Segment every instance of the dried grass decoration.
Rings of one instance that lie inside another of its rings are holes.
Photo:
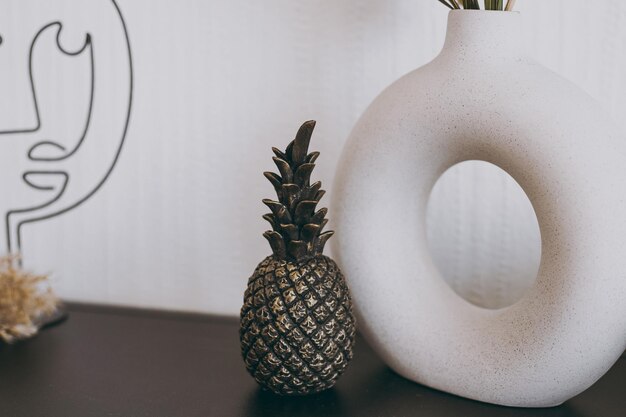
[[[48,276],[30,274],[15,266],[17,259],[13,257],[0,257],[0,340],[9,343],[34,336],[43,322],[55,312],[60,304],[58,299],[51,290],[48,280]]]

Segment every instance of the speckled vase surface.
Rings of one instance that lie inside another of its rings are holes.
[[[360,328],[376,352],[398,373],[421,384],[469,398],[507,406],[542,407],[558,405],[589,387],[611,367],[626,347],[626,140],[591,98],[567,81],[529,59],[525,53],[520,14],[508,12],[451,11],[444,49],[434,61],[396,81],[371,104],[352,132],[339,162],[332,202],[338,232],[333,247],[337,260],[346,276],[360,320]],[[523,188],[535,209],[542,236],[541,264],[535,285],[518,303],[498,311],[473,306],[452,291],[435,267],[427,246],[425,220],[427,203],[432,187],[447,168],[466,160],[484,160],[505,169]]]

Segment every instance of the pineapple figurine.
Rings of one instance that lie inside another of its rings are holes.
[[[326,242],[334,232],[322,231],[327,222],[325,208],[316,211],[316,207],[325,192],[321,187],[321,182],[310,183],[310,177],[319,152],[307,153],[315,122],[310,120],[301,126],[295,138],[283,152],[273,147],[275,162],[281,174],[263,173],[276,189],[278,201],[262,200],[272,212],[263,216],[273,229],[264,233],[274,253],[262,261],[249,279],[241,311],[240,334],[242,354],[248,371],[261,386],[281,395],[302,395],[320,392],[333,386],[353,356],[352,350],[355,337],[355,323],[350,296],[344,277],[335,262],[322,254]]]

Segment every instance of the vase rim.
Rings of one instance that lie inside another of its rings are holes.
[[[521,13],[520,11],[516,10],[511,11],[499,10],[495,10],[473,9],[455,9],[449,11],[449,14],[470,13],[474,14],[479,13],[486,13],[491,14],[502,13],[508,15],[520,15]]]
[[[477,10],[454,10],[449,12],[444,46],[440,56],[446,56],[460,58],[466,61],[480,61],[484,64],[502,62],[503,59],[512,58],[517,59],[527,57],[522,27],[522,15],[518,12],[508,12]]]

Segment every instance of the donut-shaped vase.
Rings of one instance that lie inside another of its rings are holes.
[[[371,104],[353,130],[340,159],[333,192],[332,211],[335,217],[334,253],[347,279],[365,338],[384,361],[400,375],[424,385],[472,399],[509,406],[542,407],[558,405],[592,385],[614,364],[626,347],[626,139],[591,98],[570,83],[525,57],[519,13],[468,11],[452,11],[449,17],[445,48],[434,61],[396,81]],[[444,281],[433,262],[427,243],[425,221],[428,198],[435,183],[448,168],[465,160],[483,160],[501,167],[519,183],[533,205],[541,231],[541,263],[535,284],[520,301],[499,311],[474,306],[456,294]]]

